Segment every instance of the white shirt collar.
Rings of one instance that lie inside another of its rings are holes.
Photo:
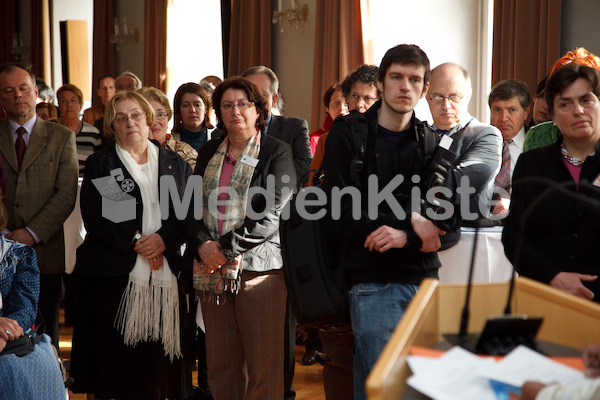
[[[24,136],[27,143],[29,138],[37,121],[37,114],[33,114],[35,115],[29,120],[25,122],[22,126],[25,128],[26,132]],[[9,122],[15,141],[17,136],[16,130],[22,125],[20,125],[13,121],[9,119]]]

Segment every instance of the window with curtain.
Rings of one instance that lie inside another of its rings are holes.
[[[491,53],[493,0],[455,0],[448,2],[434,2],[429,1],[413,2],[391,2],[383,0],[363,0],[362,10],[366,63],[378,65],[388,49],[399,44],[415,44],[422,48],[429,57],[432,68],[444,62],[454,62],[466,68],[471,76],[473,88],[473,94],[468,110],[476,117],[483,121],[489,120],[489,109],[487,105],[487,96],[491,87]],[[416,107],[417,118],[432,122],[428,105],[424,99]]]

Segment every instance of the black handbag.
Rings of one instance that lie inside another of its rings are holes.
[[[34,346],[40,342],[42,338],[42,334],[36,335],[34,331],[34,333],[22,336],[17,339],[13,341],[7,342],[5,348],[0,352],[0,356],[11,354],[15,354],[17,356],[22,357],[29,354],[33,352]]]

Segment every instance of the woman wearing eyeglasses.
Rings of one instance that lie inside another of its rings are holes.
[[[178,89],[174,97],[174,116],[173,137],[189,144],[197,151],[210,139],[213,128],[210,121],[208,114],[211,107],[211,100],[206,90],[196,83],[191,82],[181,85]]]
[[[177,278],[181,265],[179,253],[183,238],[181,226],[170,200],[168,217],[160,206],[161,178],[168,175],[181,200],[191,170],[189,165],[174,153],[149,140],[150,130],[155,121],[155,111],[140,93],[120,91],[105,106],[104,131],[115,139],[115,144],[88,157],[81,192],[81,212],[87,233],[84,242],[77,250],[77,259],[74,273],[80,280],[80,293],[74,330],[70,374],[76,379],[72,389],[75,393],[88,393],[88,398],[143,399],[188,398],[191,394],[191,377],[181,376],[185,370],[180,337],[180,319],[181,307]]]
[[[174,139],[171,135],[167,133],[168,125],[173,113],[168,99],[162,91],[153,87],[144,87],[138,91],[143,96],[149,101],[155,112],[155,122],[151,129],[151,138],[159,142],[165,148],[179,154],[184,160],[190,164],[192,170],[195,168],[197,155],[197,151],[187,143]]]
[[[284,327],[287,294],[282,269],[283,264],[279,236],[279,219],[281,211],[291,196],[296,181],[291,146],[264,133],[265,121],[268,115],[267,101],[258,87],[245,79],[236,77],[223,81],[212,94],[219,127],[226,135],[210,141],[199,152],[195,173],[203,177],[203,209],[200,217],[198,211],[191,208],[186,221],[189,256],[194,259],[194,287],[198,290],[206,333],[206,346],[209,384],[215,400],[268,399],[281,400],[283,396]]]
[[[505,221],[503,239],[506,255],[521,274],[577,296],[600,302],[600,246],[600,216],[596,205],[600,200],[600,88],[600,71],[583,65],[570,64],[557,70],[548,80],[545,94],[549,112],[554,122],[562,132],[562,137],[556,143],[531,150],[520,156],[513,175],[513,189],[509,214]],[[531,181],[520,183],[524,178]]]
[[[99,130],[93,126],[81,120],[80,115],[83,105],[83,95],[80,89],[74,85],[70,84],[66,84],[57,90],[57,95],[59,106],[60,116],[56,122],[72,130],[76,136],[77,156],[79,164],[79,175],[83,177],[85,162],[88,156],[100,149],[102,145],[102,140]]]

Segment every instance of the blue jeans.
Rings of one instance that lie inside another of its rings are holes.
[[[408,305],[418,289],[418,285],[391,283],[363,283],[354,285],[350,292],[350,308],[352,325],[355,336],[354,377],[354,400],[362,400],[366,398],[364,385],[367,377],[383,349],[403,315]]]

